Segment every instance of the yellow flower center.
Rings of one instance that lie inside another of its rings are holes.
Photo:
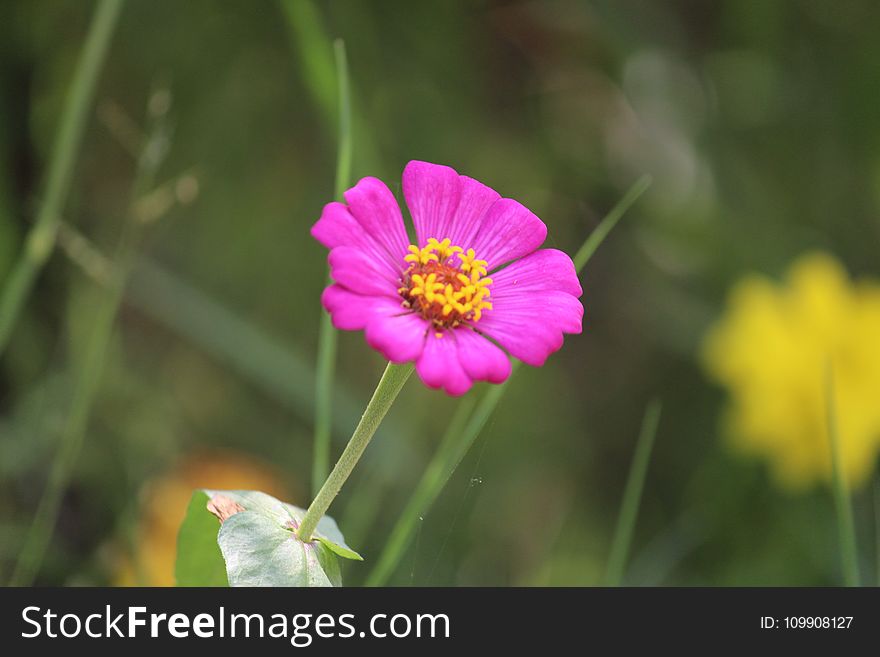
[[[479,322],[484,310],[492,309],[492,304],[488,301],[492,279],[487,277],[487,262],[476,258],[475,250],[452,245],[449,237],[440,241],[431,237],[423,248],[413,245],[408,246],[409,253],[405,258],[409,265],[401,278],[402,285],[399,289],[405,307],[411,308],[433,323],[435,329],[455,328],[464,322]]]

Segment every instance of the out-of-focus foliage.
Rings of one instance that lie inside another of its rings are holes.
[[[306,369],[292,370],[287,384],[273,363],[312,363],[326,264],[307,231],[333,193],[336,124],[313,89],[335,89],[331,69],[307,61],[332,61],[331,43],[301,34],[345,38],[353,84],[354,176],[378,175],[397,193],[401,170],[410,158],[449,164],[530,206],[549,226],[548,245],[573,252],[634,179],[648,172],[655,182],[591,261],[583,277],[586,327],[541,369],[523,368],[473,449],[448,483],[392,581],[398,584],[593,584],[601,581],[642,411],[650,398],[661,396],[664,410],[648,474],[625,582],[637,584],[828,584],[838,582],[833,505],[824,486],[796,495],[780,490],[761,462],[730,450],[721,438],[725,393],[705,377],[699,359],[702,336],[723,309],[728,289],[748,271],[779,279],[798,255],[815,248],[831,254],[856,278],[880,276],[876,245],[880,232],[880,49],[877,2],[638,2],[634,0],[383,2],[338,1],[312,4],[318,24],[289,29],[288,14],[273,2],[127,2],[103,72],[65,218],[107,255],[117,241],[134,165],[123,136],[141,129],[145,104],[156,84],[169,87],[174,132],[160,182],[195,175],[200,193],[193,204],[172,206],[154,226],[132,289],[124,303],[81,456],[38,582],[46,584],[112,583],[114,549],[139,531],[140,491],[194,449],[227,448],[272,462],[293,490],[277,497],[306,507],[312,431]],[[0,581],[5,581],[41,493],[101,287],[60,250],[43,273],[0,365]],[[92,3],[13,0],[0,23],[0,284],[40,201],[42,179],[60,108],[93,7]],[[456,402],[411,382],[331,511],[369,565],[439,440]],[[340,409],[357,417],[381,372],[382,362],[356,334],[342,334],[339,347]],[[223,308],[239,325],[191,322],[185,294],[143,285],[157,264],[177,282]],[[870,486],[854,500],[866,573],[874,555]],[[369,566],[344,563],[345,584],[360,583]],[[236,486],[195,477],[180,488]],[[301,56],[323,46],[323,60]]]

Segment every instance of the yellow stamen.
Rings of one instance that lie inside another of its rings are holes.
[[[474,249],[470,248],[466,250],[457,245],[453,245],[450,238],[439,239],[431,237],[423,247],[410,245],[404,260],[410,264],[402,279],[403,286],[399,289],[404,306],[419,312],[438,328],[454,328],[462,323],[479,321],[484,311],[491,309],[492,305],[488,301],[492,279],[486,277],[488,262],[477,258]]]

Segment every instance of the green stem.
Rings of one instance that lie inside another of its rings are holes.
[[[432,458],[413,495],[415,502],[408,503],[395,525],[375,567],[368,577],[367,584],[373,586],[381,586],[385,584],[411,541],[420,517],[428,511],[457,466],[467,453],[499,403],[520,366],[517,360],[513,365],[510,377],[504,384],[490,387],[481,400],[469,422],[459,431],[450,426],[439,448]],[[634,184],[594,230],[580,248],[574,261],[579,274],[598,248],[624,214],[650,185],[650,176],[643,176]],[[457,413],[450,424],[458,424]]]
[[[25,301],[29,294],[36,278],[53,251],[59,222],[71,185],[75,159],[83,137],[97,81],[122,5],[122,0],[101,0],[93,17],[87,38],[64,107],[59,128],[53,147],[47,178],[44,200],[34,224],[25,239],[23,252],[10,273],[0,297],[0,355],[4,352]]]
[[[832,470],[832,481],[840,547],[841,563],[845,585],[852,587],[859,586],[859,572],[856,535],[848,483],[841,463],[839,433],[837,421],[833,371],[829,363],[826,373],[825,382],[827,427],[831,452]]]
[[[413,370],[413,366],[409,364],[400,365],[389,363],[386,368],[362,417],[349,442],[329,476],[315,497],[308,509],[297,532],[297,536],[304,542],[309,542],[319,521],[324,515],[350,475],[390,407]]]
[[[312,479],[313,495],[317,493],[329,470],[333,411],[333,398],[337,345],[337,333],[332,324],[330,314],[322,312],[319,328],[315,397],[315,422],[313,456]],[[334,43],[334,49],[338,81],[339,133],[335,187],[335,198],[342,202],[344,193],[350,183],[352,154],[351,113],[347,63],[344,42],[337,39]],[[328,277],[328,284],[333,282]]]
[[[162,116],[156,116],[155,129],[144,145],[133,184],[128,213],[117,248],[115,262],[109,284],[94,317],[91,334],[87,345],[82,368],[78,374],[70,411],[61,434],[59,451],[52,463],[47,483],[12,576],[11,585],[26,586],[32,583],[46,554],[53,529],[56,523],[63,495],[83,444],[94,400],[102,378],[108,347],[127,280],[133,264],[144,226],[137,213],[137,201],[152,184],[163,154],[164,134],[161,121]]]
[[[605,585],[610,586],[620,586],[629,554],[632,537],[640,504],[644,483],[661,413],[661,403],[655,400],[646,408],[635,452],[628,477],[613,539],[607,570]]]

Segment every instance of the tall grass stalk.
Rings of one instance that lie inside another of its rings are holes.
[[[125,300],[128,305],[194,346],[254,387],[271,400],[309,422],[314,414],[316,373],[308,355],[297,349],[295,345],[282,342],[158,263],[147,258],[139,258],[126,289]],[[113,264],[93,243],[68,224],[62,223],[59,232],[59,244],[71,261],[98,284],[108,286]],[[345,439],[363,411],[353,392],[341,383],[336,383],[334,393],[333,434],[336,439]],[[407,448],[382,442],[364,458],[374,463],[386,478],[396,459],[407,460]],[[383,422],[382,430],[393,436],[400,431],[392,417]]]
[[[116,251],[115,266],[111,268],[108,284],[94,316],[92,328],[80,370],[77,375],[70,408],[60,438],[60,445],[51,465],[48,480],[13,573],[11,585],[29,586],[36,576],[45,556],[58,516],[62,499],[84,442],[93,403],[102,380],[108,347],[127,279],[132,267],[143,232],[146,225],[138,211],[138,202],[153,183],[155,175],[167,149],[167,138],[164,119],[168,108],[167,91],[158,91],[152,95],[150,105],[153,128],[144,144],[135,174],[130,202]]]
[[[0,295],[0,356],[5,350],[21,311],[38,275],[53,252],[60,218],[70,190],[75,161],[88,120],[99,73],[103,65],[122,5],[122,0],[101,0],[93,16],[90,28],[64,105],[49,164],[43,200],[35,222],[26,237],[22,253],[10,272]]]
[[[424,512],[432,505],[440,491],[463,458],[461,436],[477,400],[475,396],[468,396],[460,401],[432,460],[415,490],[408,500],[400,517],[408,519],[406,523],[398,522],[394,527],[376,564],[365,582],[366,586],[376,586],[384,584],[393,572],[409,542],[417,524],[421,521]],[[485,396],[482,405],[486,406]],[[481,416],[488,417],[485,412]]]
[[[322,20],[318,4],[310,0],[279,0],[301,79],[316,109],[317,117],[323,124],[327,136],[336,136],[338,127],[333,120],[337,115],[338,93],[338,74],[331,50],[328,45],[332,40]],[[354,108],[351,114],[352,132],[358,135],[358,161],[371,170],[377,170],[380,160],[370,127],[357,111],[357,97],[355,85],[348,84],[348,93],[353,100],[351,104]],[[327,2],[319,5],[326,6]]]
[[[852,587],[859,586],[860,581],[857,548],[857,541],[849,486],[841,463],[840,444],[833,371],[829,363],[825,377],[826,417],[832,467],[832,484],[837,522],[841,563],[844,585]]]
[[[322,312],[319,329],[315,397],[315,416],[312,479],[312,493],[316,494],[327,477],[330,463],[334,387],[337,345],[337,332],[333,326],[329,313]],[[334,48],[338,85],[338,117],[339,115],[337,162],[335,186],[335,199],[343,202],[343,196],[350,183],[352,158],[351,112],[347,61],[344,42],[336,39]]]
[[[651,185],[653,179],[648,175],[642,175],[630,188],[621,199],[603,219],[600,223],[591,233],[573,258],[574,265],[579,273],[591,258],[620,220],[634,203],[638,200]]]
[[[457,466],[473,444],[497,406],[521,364],[515,361],[510,376],[504,384],[490,387],[480,401],[473,415],[460,432],[447,431],[446,436],[422,476],[412,497],[417,501],[407,505],[395,524],[376,564],[367,579],[367,585],[380,586],[386,584],[410,543],[421,518],[428,511]],[[579,274],[592,256],[624,214],[649,187],[652,179],[648,176],[643,176],[635,183],[593,231],[578,251],[574,261]],[[458,423],[458,414],[455,414],[451,423]]]
[[[332,117],[336,115],[339,98],[337,93],[338,81],[338,70],[328,47],[332,40],[322,24],[318,8],[312,0],[280,0],[280,6],[290,34],[291,44],[295,50],[296,60],[301,72],[302,79],[328,135],[336,131]]]
[[[648,405],[645,412],[637,444],[627,480],[610,552],[605,580],[606,586],[619,586],[625,571],[647,472],[661,414],[661,403],[656,400]]]

